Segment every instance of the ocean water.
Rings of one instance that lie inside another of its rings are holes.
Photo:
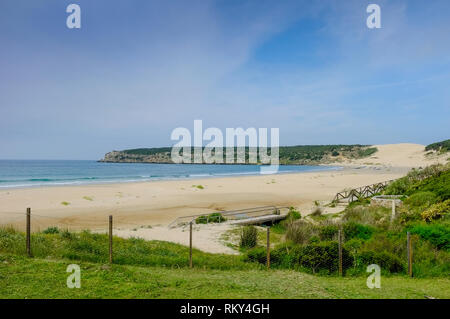
[[[0,160],[0,188],[17,188],[47,186],[93,184],[127,182],[148,181],[216,177],[247,175],[260,175],[260,165],[217,165],[195,164],[157,164],[135,163],[99,163],[95,161],[69,160]],[[286,165],[279,168],[278,174],[339,169],[336,167],[310,166]]]

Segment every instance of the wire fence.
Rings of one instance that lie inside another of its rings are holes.
[[[400,260],[393,260],[391,255],[383,252],[386,248],[383,242],[376,243],[372,250],[360,252],[353,241],[345,239],[345,233],[342,228],[325,245],[321,243],[315,244],[313,238],[308,239],[309,244],[294,246],[285,245],[279,240],[281,235],[276,232],[277,226],[272,232],[272,227],[277,220],[266,220],[259,217],[270,216],[280,216],[272,213],[276,211],[281,212],[284,208],[263,207],[253,211],[245,211],[247,219],[264,227],[258,227],[253,250],[243,250],[246,260],[250,262],[256,262],[262,265],[267,269],[278,268],[300,268],[307,269],[314,273],[318,273],[321,269],[325,269],[330,273],[335,273],[340,276],[344,276],[370,264],[375,263],[391,273],[400,272],[413,276],[415,262],[421,262],[422,255],[414,256],[415,245],[421,242],[420,238],[407,232],[403,241],[392,244],[389,250]],[[244,210],[231,212],[222,220],[215,222],[197,223],[198,218],[206,215],[198,215],[187,223],[178,223],[179,227],[166,228],[166,233],[173,232],[174,237],[164,235],[167,240],[182,244],[189,247],[189,255],[184,262],[190,267],[202,267],[202,261],[196,261],[192,251],[198,249],[212,253],[239,254],[239,249],[242,245],[243,230],[247,228],[246,223],[235,223],[243,218],[229,218],[243,215]],[[35,248],[31,239],[32,233],[52,233],[61,230],[81,229],[80,225],[86,224],[86,220],[71,221],[68,217],[57,217],[34,213],[29,209],[26,213],[13,212],[7,213],[1,212],[9,217],[1,222],[4,227],[8,225],[22,231],[26,232],[26,239],[23,243],[24,250],[31,257]],[[109,234],[104,238],[109,262],[114,263],[114,248],[115,236],[128,238],[133,237],[141,237],[146,239],[145,234],[153,235],[157,231],[140,223],[135,223],[127,221],[120,222],[120,228],[115,225],[117,221],[113,215],[108,215],[101,219],[87,219],[90,223],[94,222],[97,232]],[[235,238],[228,238],[228,243],[220,242],[221,238],[224,234]],[[122,229],[129,229],[125,233]]]

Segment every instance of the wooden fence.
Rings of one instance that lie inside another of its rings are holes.
[[[33,258],[32,250],[31,231],[31,225],[32,219],[31,208],[27,208],[26,214],[26,253],[28,257]],[[411,278],[413,275],[413,241],[409,232],[408,231],[406,240],[407,262],[407,273]],[[343,253],[343,234],[342,230],[338,230],[338,272],[339,276],[344,276]],[[113,256],[113,217],[111,214],[108,218],[108,223],[109,263],[114,263]],[[194,221],[189,222],[189,258],[187,262],[189,268],[193,268],[193,225]],[[266,267],[268,271],[271,266],[271,250],[270,227],[267,227],[266,232]],[[200,268],[203,265],[199,265]]]
[[[382,192],[393,180],[388,180],[390,181],[386,181],[365,186],[340,192],[335,195],[333,202],[338,202],[341,200],[346,200],[349,202],[353,202],[353,201],[373,196],[378,193]]]

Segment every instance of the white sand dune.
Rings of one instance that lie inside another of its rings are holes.
[[[438,156],[425,156],[425,146],[418,144],[403,143],[401,144],[374,145],[379,151],[367,158],[350,161],[346,164],[365,164],[378,165],[392,167],[424,167],[436,163],[445,163],[448,155]]]

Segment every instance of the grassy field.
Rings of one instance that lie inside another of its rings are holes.
[[[289,270],[227,270],[150,267],[115,265],[110,266],[98,263],[78,262],[67,260],[42,259],[6,254],[0,254],[0,298],[201,298],[400,298],[417,298],[422,299],[428,296],[439,298],[450,298],[450,279],[418,279],[401,276],[381,277],[381,289],[369,289],[366,285],[366,276],[346,278],[316,276]],[[69,274],[65,270],[70,263],[78,263],[81,268],[81,288],[67,289],[66,281]]]

